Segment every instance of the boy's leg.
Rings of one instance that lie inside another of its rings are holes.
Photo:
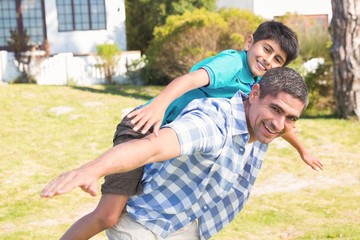
[[[115,225],[117,222],[125,206],[129,196],[133,195],[142,190],[140,181],[143,173],[143,168],[139,168],[126,173],[109,175],[105,177],[105,182],[102,186],[102,196],[95,210],[81,218],[71,226],[67,232],[62,236],[61,240],[75,240],[88,239],[100,232]],[[141,138],[151,133],[150,131],[144,135],[139,132],[134,132],[129,120],[125,117],[118,125],[114,137],[113,141],[115,145],[135,139]]]
[[[61,240],[77,240],[88,239],[92,237],[98,233],[106,229],[114,226],[118,220],[125,205],[129,197],[125,195],[103,194],[100,200],[98,205],[94,211],[88,214],[81,218],[70,227],[61,238]]]

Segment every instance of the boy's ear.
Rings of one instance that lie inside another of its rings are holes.
[[[258,84],[254,84],[256,85],[253,85],[252,89],[249,95],[249,100],[251,104],[256,98],[260,97],[260,85]]]
[[[244,49],[246,51],[248,51],[251,47],[253,45],[254,39],[252,34],[251,34],[247,36],[245,40]]]

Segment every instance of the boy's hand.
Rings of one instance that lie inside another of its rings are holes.
[[[90,173],[85,170],[81,169],[77,169],[62,174],[48,183],[42,191],[40,195],[42,197],[49,198],[66,193],[72,190],[77,187],[79,187],[84,191],[88,193],[93,196],[97,196],[98,188],[97,178]]]
[[[153,102],[152,102],[142,108],[133,111],[127,115],[127,118],[131,119],[131,123],[135,125],[133,128],[134,131],[137,131],[142,128],[141,133],[144,134],[153,126],[153,133],[157,136],[164,117],[164,113],[166,108],[164,109]]]
[[[324,166],[319,159],[314,156],[310,153],[306,151],[301,157],[304,162],[308,165],[314,170],[316,171],[323,170]]]

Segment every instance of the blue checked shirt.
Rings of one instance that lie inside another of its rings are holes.
[[[150,230],[164,238],[169,234],[178,230],[197,219],[201,239],[208,239],[233,220],[236,215],[241,211],[250,194],[253,185],[260,169],[268,146],[259,142],[254,143],[247,159],[243,159],[246,145],[250,136],[247,128],[242,96],[239,91],[230,99],[209,98],[193,100],[174,122],[165,126],[175,130],[181,147],[181,156],[164,162],[150,164],[145,167],[143,178],[143,193],[129,199],[127,210],[131,217],[135,219]]]

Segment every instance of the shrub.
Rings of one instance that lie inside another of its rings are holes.
[[[146,53],[148,60],[148,82],[155,84],[166,84],[174,78],[188,72],[192,65],[202,59],[214,54],[219,50],[217,46],[217,40],[226,29],[227,25],[219,14],[201,9],[191,12],[187,12],[182,15],[176,15],[168,17],[165,25],[155,28],[154,33],[154,39],[151,43],[149,48]]]
[[[118,63],[120,59],[121,51],[121,50],[116,44],[112,44],[106,43],[104,44],[100,44],[96,46],[97,50],[97,54],[99,58],[99,62],[98,66],[104,71],[105,78],[107,83],[110,84],[112,83],[112,78],[115,74],[117,66],[118,68]]]
[[[244,43],[245,36],[253,31],[261,23],[262,19],[249,12],[233,9],[216,12],[210,12],[204,9],[199,9],[192,12],[186,12],[182,15],[169,16],[166,21],[165,25],[155,28],[154,33],[154,38],[146,52],[148,62],[144,76],[147,83],[154,84],[167,84],[175,78],[188,72],[191,67],[199,61],[215,54],[225,49],[234,48],[241,48]]]
[[[328,31],[321,23],[297,14],[291,14],[287,14],[277,19],[284,23],[295,31],[299,39],[300,51],[298,59],[296,59],[295,63],[291,63],[288,67],[292,67],[300,73],[304,78],[307,84],[309,91],[309,98],[310,102],[306,112],[316,112],[325,110],[322,98],[329,102],[333,91],[332,76],[331,71],[332,61],[330,55],[331,39]],[[304,64],[314,61],[315,63],[317,59],[322,59],[321,63],[316,66],[312,71],[306,70]],[[331,112],[331,105],[326,105],[326,112]]]
[[[130,82],[135,85],[143,85],[143,79],[144,79],[142,75],[143,71],[143,67],[144,68],[146,64],[146,60],[145,56],[140,57],[142,58],[132,61],[131,63],[127,62],[126,63],[126,74]]]
[[[242,49],[244,45],[246,36],[252,34],[256,29],[264,20],[262,17],[255,15],[249,11],[237,9],[233,9],[223,9],[218,12],[222,17],[228,24],[228,30],[220,40],[220,45],[222,49]]]
[[[13,83],[35,83],[36,81],[31,72],[30,65],[32,58],[31,52],[35,46],[31,45],[31,39],[26,29],[22,30],[24,31],[10,30],[10,37],[8,41],[8,45],[10,50],[14,52],[14,56],[17,62],[18,68],[21,74]]]

